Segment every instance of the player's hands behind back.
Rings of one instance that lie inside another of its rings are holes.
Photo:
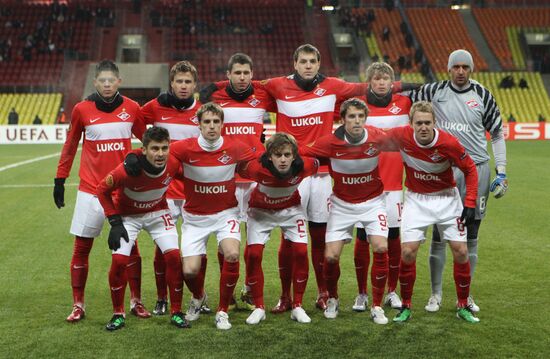
[[[475,219],[475,208],[468,207],[464,207],[461,215],[460,219],[465,226],[468,226],[474,223]]]
[[[109,233],[108,242],[109,248],[114,251],[118,250],[120,247],[120,241],[122,237],[128,244],[129,240],[129,236],[123,224],[122,219],[120,215],[113,215],[108,217],[109,222],[111,226],[111,229]]]

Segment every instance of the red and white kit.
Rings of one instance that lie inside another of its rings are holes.
[[[208,142],[201,135],[197,138],[192,138],[177,142],[171,145],[171,155],[181,162],[183,167],[185,202],[183,217],[181,249],[183,257],[206,254],[206,242],[210,233],[217,233],[218,242],[225,238],[234,238],[240,241],[240,229],[238,215],[237,201],[235,195],[235,173],[237,164],[253,160],[255,156],[250,147],[239,141],[228,141],[222,136],[214,146]]]
[[[141,110],[145,123],[167,129],[172,143],[184,139],[198,137],[200,133],[198,125],[198,119],[195,114],[201,105],[196,99],[188,109],[179,110],[171,106],[163,106],[157,98],[150,101],[143,106]],[[183,205],[185,199],[183,187],[183,182],[179,179],[174,179],[171,184],[166,195],[172,216],[176,221],[181,215]]]
[[[276,108],[272,97],[264,90],[260,88],[254,88],[252,95],[242,101],[239,101],[230,96],[226,89],[228,87],[223,87],[213,93],[211,97],[212,101],[218,104],[223,108],[224,114],[224,125],[222,135],[226,138],[239,140],[260,152],[263,147],[261,140],[262,133],[264,129],[263,119],[266,112],[274,112]],[[240,214],[239,213],[240,220],[246,221],[247,217],[248,202],[251,194],[256,184],[252,181],[237,176],[236,181],[236,196],[238,203]]]
[[[121,215],[129,237],[129,242],[121,240],[119,249],[113,252],[111,268],[109,274],[109,280],[114,311],[115,314],[124,314],[124,293],[127,280],[126,270],[129,260],[129,256],[139,233],[143,229],[147,231],[163,254],[166,265],[166,279],[170,292],[171,313],[181,312],[183,276],[178,248],[178,234],[166,202],[166,192],[173,179],[179,174],[181,175],[181,164],[175,159],[170,157],[163,172],[157,175],[151,175],[144,171],[138,176],[128,176],[122,163],[106,177],[97,187],[98,198],[104,209],[106,216]]]
[[[132,133],[139,138],[144,134],[144,127],[138,104],[129,98],[123,97],[123,103],[111,113],[102,112],[96,108],[95,102],[86,100],[79,103],[74,107],[70,126],[66,141],[63,147],[56,174],[56,178],[68,178],[82,134],[84,134],[79,174],[80,183],[70,232],[76,236],[94,238],[100,234],[105,217],[101,206],[95,197],[97,185],[108,173],[124,160],[125,155],[131,150],[131,141]]]
[[[279,226],[285,239],[289,241],[292,248],[293,274],[292,278],[293,286],[293,307],[300,306],[307,285],[308,273],[307,242],[307,223],[301,206],[298,185],[305,177],[315,174],[318,170],[318,160],[304,156],[304,169],[299,173],[288,178],[282,179],[276,177],[258,161],[252,161],[238,171],[242,177],[254,180],[258,183],[251,196],[249,205],[247,229],[246,274],[246,284],[250,289],[256,308],[264,308],[264,299],[263,295],[264,277],[261,265],[265,243],[269,240],[271,232],[275,227]]]
[[[406,193],[401,226],[402,234],[402,242],[425,240],[425,234],[428,227],[436,223],[444,240],[466,241],[466,230],[459,220],[463,208],[453,175],[452,166],[457,166],[465,173],[466,181],[466,196],[464,202],[466,206],[475,208],[477,193],[477,171],[474,163],[455,137],[439,129],[435,129],[435,138],[430,144],[423,146],[416,141],[413,128],[409,126],[392,129],[387,133],[398,144],[405,167],[406,175],[405,185],[408,189]]]

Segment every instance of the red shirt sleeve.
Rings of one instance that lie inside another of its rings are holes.
[[[81,114],[78,106],[75,106],[72,112],[70,125],[66,140],[63,147],[57,169],[56,178],[65,178],[69,177],[70,172],[78,146],[79,145],[83,130]]]
[[[299,146],[299,151],[300,155],[321,158],[326,158],[330,157],[331,153],[331,144],[333,135],[327,135],[329,136],[324,136],[319,139],[311,144],[307,146]]]
[[[143,119],[143,123],[147,125],[152,125],[154,122],[154,107],[153,102],[156,100],[151,100],[142,107],[141,108],[141,114]]]
[[[456,138],[452,137],[452,139],[449,143],[449,153],[447,154],[456,166],[464,173],[466,186],[466,194],[464,202],[466,207],[474,208],[476,207],[476,203],[478,187],[478,173],[475,164],[462,145],[458,141]]]
[[[107,217],[113,215],[119,214],[112,197],[112,193],[118,188],[123,186],[124,181],[127,176],[122,164],[120,164],[103,179],[98,185],[96,191],[97,196],[99,201],[102,206]]]
[[[359,96],[367,94],[368,84],[366,83],[351,83],[338,79],[336,80],[340,83],[337,84],[339,90],[338,97],[339,101],[344,100],[355,96]]]
[[[132,132],[136,138],[140,141],[142,141],[144,133],[145,133],[146,129],[146,127],[142,113],[138,106],[136,106],[136,118],[133,123]]]
[[[258,177],[259,170],[261,169],[261,165],[257,160],[255,161],[251,161],[241,164],[243,165],[238,166],[238,174],[243,178],[256,181]]]
[[[304,167],[303,176],[305,177],[313,175],[317,173],[319,169],[319,162],[316,158],[303,156],[302,159],[304,163]]]

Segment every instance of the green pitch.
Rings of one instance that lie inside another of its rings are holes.
[[[87,317],[81,323],[71,324],[64,322],[72,304],[69,269],[74,238],[68,233],[76,192],[78,159],[74,164],[66,189],[66,207],[58,211],[52,200],[52,187],[58,156],[0,171],[0,357],[96,358],[101,357],[238,357],[298,358],[305,357],[385,357],[392,358],[415,357],[477,357],[500,358],[550,357],[549,325],[550,321],[550,303],[548,254],[550,250],[548,221],[550,197],[548,193],[550,142],[518,142],[508,142],[510,190],[503,199],[489,201],[488,214],[481,227],[478,271],[473,281],[472,292],[481,309],[479,324],[472,325],[455,318],[455,295],[450,252],[446,269],[443,306],[439,313],[426,313],[423,308],[429,296],[429,275],[427,271],[428,242],[423,246],[419,255],[412,319],[404,324],[391,323],[396,310],[386,309],[390,324],[383,326],[374,324],[367,313],[353,313],[351,307],[356,291],[352,244],[344,249],[340,286],[340,316],[335,320],[326,320],[314,306],[316,292],[312,268],[303,306],[312,318],[310,325],[301,325],[291,321],[288,314],[268,316],[260,325],[252,327],[245,324],[248,311],[229,312],[233,329],[224,333],[215,329],[214,314],[204,315],[187,330],[179,330],[169,324],[169,316],[140,320],[128,314],[125,329],[109,333],[103,328],[112,315],[107,279],[110,260],[105,231],[95,242],[90,259],[90,270],[86,292]],[[0,167],[58,152],[61,145],[0,145]],[[266,306],[276,304],[280,288],[277,269],[278,232],[268,244],[264,256]],[[143,301],[151,311],[156,299],[153,269],[153,245],[147,235],[141,235],[139,242],[143,263]],[[214,241],[210,241],[207,286],[211,307],[215,309],[217,302],[219,272]],[[241,267],[240,289],[244,276],[244,262]],[[190,297],[187,291],[183,296],[186,306]]]

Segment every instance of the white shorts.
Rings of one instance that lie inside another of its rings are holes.
[[[331,206],[327,229],[325,242],[342,241],[350,242],[353,237],[353,229],[357,223],[361,223],[369,235],[374,235],[388,237],[388,225],[384,199],[386,195],[382,194],[381,195],[367,201],[359,203],[350,203],[342,200],[333,195],[331,198]]]
[[[129,256],[139,233],[143,229],[149,233],[153,240],[163,253],[172,249],[178,249],[178,233],[173,219],[169,210],[161,210],[138,215],[122,216],[124,226],[126,229],[130,240],[128,244],[125,240],[121,240],[121,247],[113,253]]]
[[[242,183],[237,182],[236,185],[235,195],[237,199],[238,203],[239,213],[239,220],[246,222],[247,220],[247,216],[250,196],[257,184],[256,182],[240,182]]]
[[[177,223],[178,219],[182,217],[183,207],[185,203],[185,199],[167,199],[167,203],[172,217],[175,223]]]
[[[76,236],[88,238],[94,238],[99,236],[102,230],[105,219],[104,211],[97,197],[97,196],[79,190],[77,193],[75,208],[74,209],[72,221],[70,229],[70,233]]]
[[[234,207],[211,215],[196,215],[183,211],[183,219],[181,238],[181,249],[182,257],[195,256],[206,254],[207,245],[207,241],[211,233],[215,233],[218,244],[224,239],[228,238],[232,238],[240,241],[241,234],[240,229],[240,222],[238,219],[238,207]]]
[[[280,210],[268,210],[256,208],[250,208],[248,212],[247,233],[247,245],[258,244],[265,245],[270,238],[271,231],[278,226],[281,228],[284,238],[296,243],[308,243],[307,227],[307,223],[301,206],[294,206]]]
[[[409,191],[406,192],[401,225],[401,242],[411,242],[424,241],[426,237],[426,231],[430,225],[437,224],[441,238],[448,241],[457,241],[466,242],[466,229],[459,221],[463,207],[458,190],[455,186],[454,188],[441,191],[429,194],[421,194]]]
[[[386,211],[388,219],[388,228],[399,228],[401,224],[401,218],[403,207],[403,192],[400,190],[396,191],[390,191],[384,192],[385,196],[385,201]]]
[[[308,221],[320,223],[328,223],[330,199],[332,192],[332,179],[328,173],[320,173],[305,178],[299,185],[298,190],[301,197],[301,203]]]

